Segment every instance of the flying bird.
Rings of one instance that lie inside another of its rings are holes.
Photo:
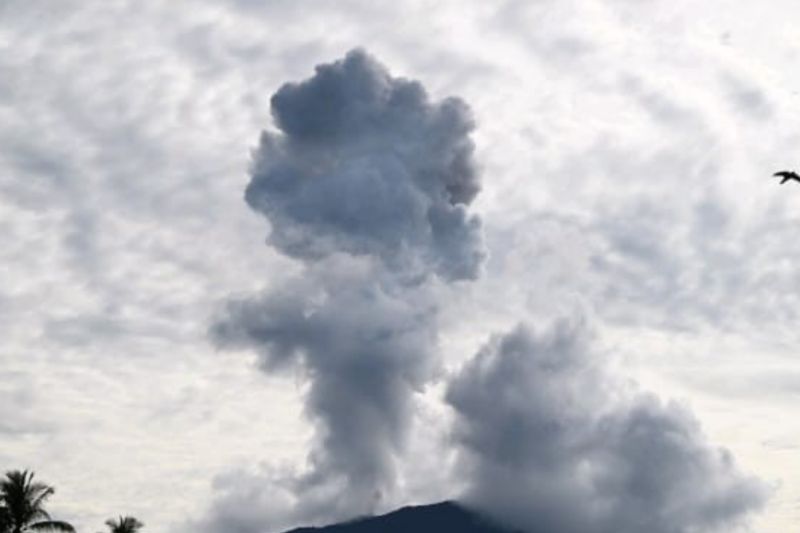
[[[782,178],[779,184],[783,184],[790,180],[795,180],[800,182],[800,175],[793,171],[780,171],[773,174],[773,176],[778,176]]]

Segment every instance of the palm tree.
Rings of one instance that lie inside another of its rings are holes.
[[[135,533],[145,525],[133,516],[119,516],[119,519],[109,519],[104,523],[109,527],[110,533]]]
[[[0,506],[0,533],[7,533],[10,529],[10,522],[7,510],[1,503]]]
[[[45,501],[55,492],[54,488],[43,483],[33,481],[34,473],[26,470],[21,471],[16,470],[6,472],[5,479],[0,480],[0,531],[4,533],[22,533],[31,531],[53,530],[70,533],[74,532],[73,526],[66,522],[53,520],[44,508]]]

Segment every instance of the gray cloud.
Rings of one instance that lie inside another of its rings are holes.
[[[272,111],[281,133],[263,133],[245,196],[249,205],[269,218],[273,228],[268,242],[287,255],[302,259],[318,259],[336,252],[375,256],[395,268],[436,272],[449,279],[475,278],[484,255],[478,218],[467,213],[467,207],[479,191],[478,176],[472,157],[474,147],[469,135],[474,126],[468,107],[454,97],[432,104],[420,83],[393,77],[363,51],[355,50],[336,63],[318,66],[314,77],[302,83],[284,85],[272,98]]]
[[[314,473],[305,480],[312,485],[324,478],[339,478],[347,489],[341,497],[367,511],[382,493],[390,491],[393,478],[393,455],[401,449],[409,421],[411,396],[432,376],[436,335],[435,309],[426,290],[385,286],[375,282],[371,268],[360,268],[351,261],[336,262],[328,261],[319,269],[313,269],[306,277],[259,298],[230,303],[225,321],[218,324],[213,333],[223,345],[244,345],[258,349],[262,368],[270,371],[298,364],[304,368],[311,383],[305,407],[309,417],[318,424],[318,435],[311,461]]]
[[[722,73],[720,76],[722,85],[728,90],[727,96],[737,111],[742,113],[750,118],[757,120],[766,120],[771,119],[774,115],[774,107],[767,92],[755,80],[748,78],[744,78],[731,73]]]
[[[11,437],[22,437],[53,432],[57,428],[58,424],[48,419],[37,409],[38,397],[33,391],[35,387],[34,379],[13,371],[5,371],[0,374],[2,385],[0,389],[0,436],[7,440]],[[0,453],[0,457],[6,461],[10,458],[7,453]]]
[[[764,502],[765,492],[760,483],[738,472],[728,451],[709,446],[693,416],[683,408],[637,391],[632,385],[615,382],[602,369],[602,358],[592,351],[590,334],[584,321],[562,321],[539,333],[523,325],[508,334],[494,337],[450,384],[446,398],[458,413],[455,437],[464,448],[463,463],[470,484],[466,497],[476,505],[529,532],[629,533],[645,531],[656,533],[681,533],[703,531],[728,531]]]
[[[263,133],[245,198],[250,206],[267,217],[271,225],[269,244],[305,265],[302,276],[260,296],[230,302],[211,332],[220,346],[256,349],[265,372],[299,367],[309,381],[305,409],[316,430],[307,471],[286,482],[268,474],[263,482],[230,487],[212,512],[211,524],[225,523],[248,485],[262,486],[263,494],[289,494],[283,505],[268,507],[252,528],[280,528],[297,521],[314,522],[368,512],[392,493],[396,480],[395,463],[402,454],[411,420],[413,396],[437,373],[437,294],[442,282],[475,278],[484,258],[480,221],[466,209],[479,191],[478,175],[472,159],[473,144],[469,137],[473,126],[467,106],[457,98],[431,103],[420,83],[393,77],[365,52],[357,49],[333,64],[317,66],[315,76],[301,83],[284,85],[272,98],[272,111],[280,131]]]

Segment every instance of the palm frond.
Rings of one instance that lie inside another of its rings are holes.
[[[128,516],[119,516],[118,519],[109,519],[104,523],[109,527],[110,533],[135,533],[145,525],[135,517],[127,515]]]
[[[55,489],[54,488],[43,483],[37,483],[39,482],[30,485],[28,491],[32,501],[36,504],[44,503],[47,499],[55,493]]]
[[[65,522],[52,520],[44,505],[48,498],[54,494],[54,488],[42,482],[34,481],[34,472],[26,470],[6,471],[5,478],[0,479],[0,506],[3,510],[0,520],[0,533],[17,532],[17,533],[28,530],[41,530],[74,531],[71,525]]]
[[[37,531],[50,530],[70,533],[75,531],[74,527],[67,522],[55,520],[47,520],[29,524],[26,529],[33,531]]]

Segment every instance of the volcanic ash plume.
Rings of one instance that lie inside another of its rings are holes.
[[[507,523],[531,533],[684,533],[730,531],[751,511],[761,506],[765,497],[764,486],[737,471],[728,452],[708,445],[690,412],[614,382],[598,365],[602,361],[591,351],[590,338],[584,321],[562,322],[539,334],[524,325],[507,334],[494,337],[451,383],[446,397],[458,414],[456,437],[463,450],[462,465],[470,487],[466,499]]]
[[[271,99],[273,114],[282,134],[264,133],[255,156],[252,178],[246,192],[247,203],[270,220],[273,229],[268,242],[287,255],[310,263],[339,252],[378,260],[392,273],[401,277],[416,273],[423,276],[435,273],[448,280],[476,278],[484,255],[479,220],[467,214],[467,207],[480,190],[473,158],[473,144],[469,137],[474,125],[466,104],[454,97],[433,105],[418,82],[395,78],[363,51],[355,50],[335,64],[318,66],[314,77],[302,83],[284,85]]]
[[[252,166],[252,179],[246,190],[246,202],[270,221],[269,245],[304,265],[302,276],[289,284],[256,297],[229,303],[224,317],[212,328],[219,345],[256,349],[265,372],[293,366],[302,369],[309,384],[305,411],[317,430],[308,472],[289,484],[288,514],[275,522],[312,521],[369,512],[382,495],[391,493],[395,480],[394,463],[401,453],[410,421],[412,396],[437,372],[436,286],[477,277],[484,257],[480,220],[467,210],[480,189],[469,134],[474,126],[467,106],[457,98],[431,103],[420,83],[393,77],[364,51],[355,50],[336,63],[318,66],[313,77],[301,83],[284,85],[270,100],[278,132],[264,132]]]

